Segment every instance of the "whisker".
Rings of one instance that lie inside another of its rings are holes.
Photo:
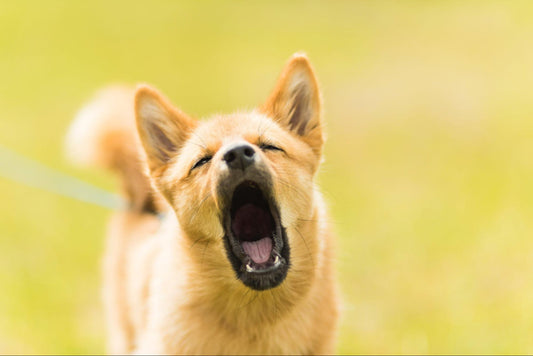
[[[258,128],[258,131],[260,139],[262,138],[262,137],[268,129],[269,130],[273,125],[274,127],[274,122],[272,121],[260,120]],[[265,127],[261,132],[261,125],[264,123],[268,124],[267,127]]]
[[[201,265],[203,265],[204,261],[205,253],[209,244],[210,244],[211,240],[208,240],[204,247],[203,251],[202,252],[201,261]]]
[[[197,239],[188,247],[191,249],[199,242],[206,240],[208,240],[208,239],[201,237]]]
[[[307,242],[304,237],[301,233],[297,227],[293,227],[301,238],[306,248],[310,259],[313,265],[313,269],[314,267],[314,260],[308,245]]]
[[[324,222],[330,224],[339,225],[343,225],[332,219],[325,219],[325,218],[321,220],[317,219],[307,219],[297,218],[295,219],[300,221],[307,222],[317,222],[315,223]]]
[[[256,292],[254,297],[250,300],[251,301],[242,306],[243,308],[249,306],[251,304],[259,297],[260,293],[261,292]]]
[[[203,149],[207,149],[208,148],[204,145],[203,144],[192,141],[189,141],[190,143],[195,145]]]
[[[251,289],[249,288],[248,287],[246,291],[242,296],[239,304],[240,308],[244,307],[243,303],[247,295],[250,293]]]
[[[202,148],[207,149],[207,146],[205,142],[200,135],[199,136],[196,132],[192,132],[191,134],[200,140],[203,145],[200,147],[204,147]]]
[[[297,194],[301,199],[306,200],[309,198],[306,196],[298,189],[293,185],[283,179],[278,177],[276,180],[280,183],[286,187],[291,189],[293,193]]]
[[[207,200],[210,196],[210,193],[207,193],[206,195],[200,202],[196,208],[196,209],[193,215],[191,216],[190,220],[191,224],[195,218],[196,218],[200,211],[202,207],[202,206]]]
[[[273,301],[272,305],[273,305],[276,311],[277,318],[281,316],[281,312],[278,307],[277,305],[275,296],[271,290],[269,291],[272,297]]]

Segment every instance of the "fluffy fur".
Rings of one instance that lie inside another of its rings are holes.
[[[290,59],[267,102],[255,111],[215,116],[207,120],[197,121],[184,114],[153,88],[143,85],[135,90],[117,87],[102,91],[77,117],[68,136],[69,155],[77,162],[103,165],[120,173],[125,195],[132,205],[129,210],[115,213],[110,225],[104,264],[104,296],[109,334],[109,352],[116,353],[204,354],[325,354],[334,352],[338,314],[337,288],[332,264],[334,244],[323,199],[313,181],[321,161],[324,139],[320,94],[313,70],[306,56],[299,54]],[[223,155],[228,146],[238,142],[250,145],[272,179],[272,192],[290,248],[290,263],[286,277],[281,284],[262,290],[251,289],[238,279],[230,263],[224,241],[225,232],[221,217],[225,208],[218,189],[227,182],[223,178],[227,171]],[[195,166],[203,157],[207,163]],[[282,150],[267,149],[269,144]]]

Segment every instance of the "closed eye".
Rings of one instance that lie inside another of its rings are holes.
[[[195,169],[196,168],[200,167],[207,163],[211,160],[212,156],[205,156],[197,161],[193,166],[191,170]]]
[[[261,150],[265,151],[269,150],[274,151],[280,151],[284,152],[285,151],[281,148],[271,144],[260,144],[259,146]]]

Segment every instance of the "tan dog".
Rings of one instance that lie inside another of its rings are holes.
[[[141,85],[136,92],[123,88],[107,88],[82,111],[73,124],[68,139],[69,154],[78,162],[99,164],[113,169],[121,175],[130,209],[116,213],[111,223],[104,266],[104,295],[109,331],[110,351],[116,353],[215,354],[322,354],[334,352],[338,313],[337,288],[332,264],[334,244],[322,198],[313,182],[321,161],[324,140],[320,93],[312,67],[305,55],[295,55],[290,59],[266,104],[254,111],[215,116],[206,121],[196,121],[174,107],[157,90]]]

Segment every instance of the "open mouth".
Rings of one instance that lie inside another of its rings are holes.
[[[286,276],[289,264],[289,248],[284,228],[282,227],[278,209],[268,190],[253,181],[245,181],[235,187],[231,199],[231,204],[225,216],[225,241],[228,257],[239,279],[246,285],[253,289],[262,290],[272,288],[280,284]]]

